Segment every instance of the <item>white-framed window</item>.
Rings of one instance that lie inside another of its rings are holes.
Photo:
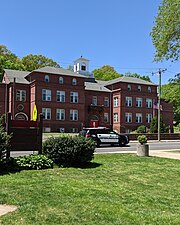
[[[42,89],[42,100],[45,101],[51,101],[51,90],[47,89]]]
[[[150,86],[148,86],[148,93],[152,93],[150,92],[152,91]]]
[[[44,80],[45,82],[49,82],[49,75],[45,75]]]
[[[70,102],[73,103],[78,103],[78,92],[70,92]]]
[[[56,109],[56,120],[65,120],[65,110],[63,109]]]
[[[105,107],[109,107],[109,97],[104,97],[104,105]]]
[[[42,108],[43,119],[44,118],[46,120],[51,120],[51,108]]]
[[[97,106],[97,96],[93,96],[92,99],[92,105]]]
[[[128,91],[131,91],[131,85],[129,83],[127,87]]]
[[[136,107],[142,107],[142,98],[136,98]]]
[[[141,91],[141,85],[138,85],[138,91]]]
[[[26,100],[26,90],[17,90],[16,93],[16,101],[18,101],[25,102]]]
[[[136,123],[142,123],[142,113],[136,113]]]
[[[72,85],[77,85],[77,81],[76,78],[73,78],[72,83]]]
[[[56,95],[57,99],[55,99],[59,102],[65,102],[65,92],[63,91],[57,91],[57,97]]]
[[[109,122],[109,117],[108,113],[104,113],[104,122]]]
[[[125,119],[126,123],[132,123],[132,113],[125,113]]]
[[[147,123],[151,123],[152,118],[152,114],[146,114],[146,121]]]
[[[73,121],[77,121],[78,119],[78,110],[70,110],[70,120]]]
[[[146,102],[146,108],[152,108],[152,99],[148,99],[147,97]]]
[[[73,133],[78,133],[79,129],[78,131],[78,128],[70,128],[70,132]]]
[[[113,101],[114,99],[113,103],[114,107],[118,107],[118,97],[114,97]]]
[[[114,113],[113,115],[113,119],[114,123],[117,123],[118,121],[118,113]]]
[[[63,77],[59,77],[59,84],[63,84],[64,82],[64,81]]]
[[[126,106],[128,107],[132,107],[132,97],[126,97]]]

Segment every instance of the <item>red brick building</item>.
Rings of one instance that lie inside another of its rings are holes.
[[[44,117],[44,131],[65,132],[79,132],[84,127],[102,126],[111,127],[119,132],[129,132],[134,130],[141,125],[145,125],[149,130],[151,119],[158,113],[153,104],[157,102],[157,85],[137,78],[127,77],[122,77],[109,81],[98,81],[94,79],[93,74],[89,73],[89,60],[85,59],[81,57],[74,62],[74,71],[51,67],[46,67],[29,72],[28,71],[4,70],[4,75],[2,83],[0,83],[0,116],[6,112],[11,112],[14,119],[28,120],[32,120],[34,106],[36,105],[38,113],[43,113]],[[164,122],[168,125],[170,130],[172,130],[173,122],[173,115],[172,104],[163,102],[162,111]]]

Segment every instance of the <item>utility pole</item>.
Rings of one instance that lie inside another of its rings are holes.
[[[158,141],[162,140],[161,139],[160,135],[161,131],[160,126],[161,112],[160,113],[161,109],[160,105],[161,97],[161,74],[167,70],[168,69],[159,69],[159,71],[157,72],[152,73],[152,75],[157,74],[159,75],[159,79],[158,90]]]

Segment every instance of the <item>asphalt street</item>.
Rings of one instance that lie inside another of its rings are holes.
[[[130,142],[127,146],[123,147],[118,147],[120,146],[111,147],[110,145],[106,145],[100,146],[98,149],[97,147],[95,153],[111,153],[132,152],[136,152],[136,148],[138,144],[137,142]],[[155,141],[152,141],[148,142],[149,146],[149,150],[158,150],[158,151],[168,150],[172,151],[173,150],[180,150],[180,141],[163,141],[159,142]],[[23,151],[25,152],[11,152],[11,156],[13,157],[17,157],[21,155],[27,155],[35,153],[36,152],[27,152]]]

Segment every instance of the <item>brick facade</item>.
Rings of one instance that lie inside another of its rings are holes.
[[[149,129],[150,125],[150,121],[157,113],[157,109],[154,108],[154,103],[157,102],[157,86],[151,83],[135,78],[123,77],[110,81],[104,82],[96,81],[91,74],[90,80],[87,72],[83,75],[79,73],[59,68],[45,67],[31,72],[9,70],[5,70],[4,74],[5,82],[0,84],[0,115],[5,114],[5,107],[9,113],[10,111],[15,119],[25,119],[32,120],[34,105],[36,105],[38,113],[44,113],[44,131],[63,132],[79,132],[83,127],[98,126],[112,127],[119,132],[129,132],[134,130],[141,125],[145,125]],[[172,131],[173,123],[173,113],[172,104],[162,101],[162,115],[165,123],[169,126],[169,130]],[[5,103],[5,98],[7,101],[7,107]],[[7,95],[5,94],[7,90]]]

